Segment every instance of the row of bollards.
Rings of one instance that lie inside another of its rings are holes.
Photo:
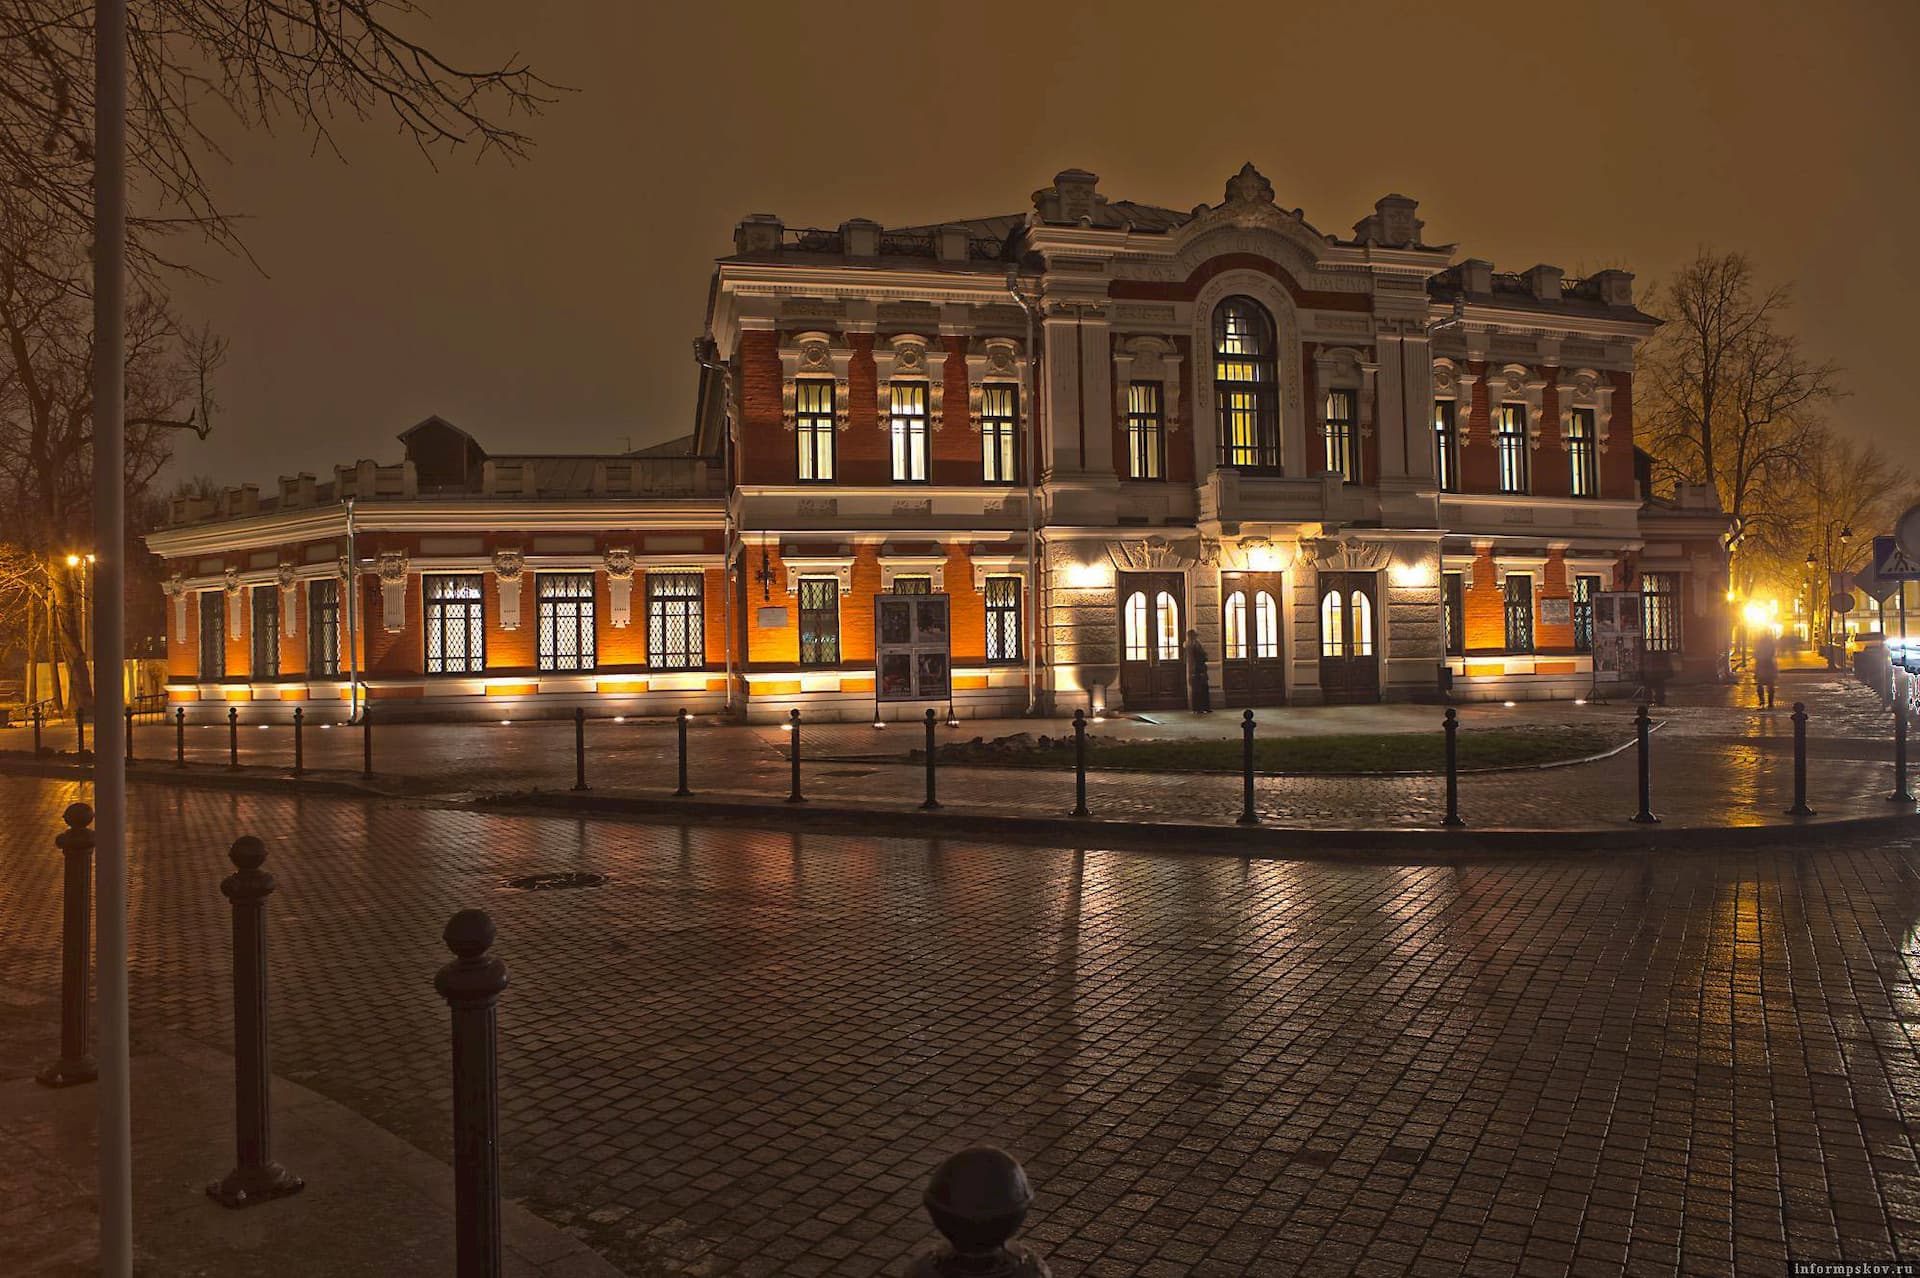
[[[497,1004],[510,981],[505,963],[490,954],[497,933],[484,910],[462,909],[449,918],[441,938],[454,957],[437,970],[433,984],[450,1009],[454,1153],[456,1274],[463,1278],[499,1278],[503,1264],[499,1127]],[[298,1193],[306,1183],[272,1156],[266,903],[278,884],[264,868],[268,850],[260,838],[242,835],[228,849],[234,870],[219,885],[231,908],[235,1089],[235,1164],[205,1192],[227,1208],[247,1208]],[[993,1273],[1046,1274],[1045,1263],[1013,1241],[1033,1198],[1020,1164],[1001,1150],[978,1146],[953,1155],[936,1169],[924,1193],[924,1207],[948,1245],[917,1263],[913,1273],[939,1276]],[[94,1081],[97,1072],[88,1047],[88,970],[93,810],[77,802],[62,814],[67,828],[55,839],[66,863],[60,1058],[38,1073],[40,1083],[57,1087]]]

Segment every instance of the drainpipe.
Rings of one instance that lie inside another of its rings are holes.
[[[1026,638],[1029,651],[1027,717],[1033,717],[1038,713],[1039,607],[1040,586],[1036,537],[1037,405],[1035,330],[1037,303],[1019,291],[1018,268],[1009,267],[1006,279],[1007,292],[1022,309],[1026,318],[1025,374],[1027,409],[1025,426],[1026,530],[1028,567],[1027,584],[1029,624]]]
[[[355,498],[350,497],[345,500],[346,517],[347,554],[349,573],[346,583],[347,605],[346,609],[347,647],[350,681],[350,707],[349,724],[358,722],[360,716],[357,639],[358,588],[360,577],[355,538]]]
[[[724,708],[730,715],[735,707],[735,678],[733,600],[737,530],[735,521],[732,464],[735,445],[735,427],[733,419],[730,366],[717,359],[717,345],[709,331],[694,341],[694,356],[701,367],[718,375],[721,387],[724,429],[723,452],[723,556],[724,560],[723,617],[725,672]]]

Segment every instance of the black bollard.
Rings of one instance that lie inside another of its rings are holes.
[[[134,711],[132,706],[128,705],[124,709],[125,730],[124,749],[124,757],[127,762],[135,762],[134,739]]]
[[[176,708],[174,717],[176,756],[175,767],[184,767],[184,727],[185,711],[183,706]]]
[[[1796,817],[1808,817],[1816,814],[1808,804],[1806,796],[1806,725],[1808,717],[1803,703],[1795,702],[1792,717],[1794,732],[1794,802],[1785,814]]]
[[[1444,718],[1446,781],[1446,812],[1442,824],[1447,827],[1461,827],[1466,824],[1459,814],[1458,799],[1458,771],[1457,748],[1458,719],[1456,709],[1449,707],[1445,712]]]
[[[495,938],[495,928],[485,911],[468,909],[456,913],[447,924],[442,937],[455,958],[437,971],[434,986],[451,1008],[456,1232],[456,1273],[459,1278],[498,1278],[502,1271],[501,1208],[498,1144],[497,1048],[496,1007],[499,995],[508,987],[508,971],[500,959],[486,955]]]
[[[374,775],[373,754],[373,737],[371,723],[371,704],[369,700],[361,706],[362,743],[363,749],[363,776],[369,778]]]
[[[229,770],[237,771],[240,767],[238,756],[238,714],[237,707],[230,705],[228,713],[229,735]]]
[[[1638,754],[1638,786],[1639,808],[1632,820],[1640,824],[1656,824],[1660,819],[1650,811],[1650,736],[1651,720],[1647,704],[1643,702],[1638,706],[1635,720],[1637,732]]]
[[[925,800],[920,806],[923,811],[941,808],[936,796],[936,712],[930,708],[925,713]]]
[[[207,1186],[207,1194],[228,1208],[246,1207],[299,1192],[305,1183],[271,1158],[267,956],[265,904],[276,885],[273,875],[261,869],[267,853],[262,840],[244,835],[233,842],[228,855],[236,870],[222,881],[221,890],[232,906],[232,983],[234,1002],[236,1165],[223,1179]]]
[[[1076,709],[1073,722],[1075,738],[1076,805],[1070,815],[1077,817],[1089,817],[1090,812],[1087,802],[1086,767],[1086,723],[1084,711]]]
[[[1023,1224],[1034,1195],[1023,1168],[1011,1155],[992,1147],[974,1147],[951,1156],[935,1170],[923,1195],[923,1206],[946,1244],[916,1261],[908,1271],[910,1278],[960,1278],[964,1275],[1004,1275],[1014,1278],[1048,1278],[1050,1271],[1044,1261],[1023,1244],[1011,1240]]]
[[[86,751],[85,716],[84,709],[76,705],[74,712],[77,743],[76,752],[83,755]]]
[[[576,706],[574,713],[576,768],[576,781],[573,787],[573,791],[585,791],[589,789],[586,779],[585,728],[586,713],[583,707]]]
[[[1906,702],[1900,685],[1901,681],[1897,671],[1890,675],[1894,692],[1895,736],[1895,781],[1893,793],[1887,796],[1889,801],[1909,803],[1915,802],[1908,781],[1907,723]]]
[[[1243,734],[1242,759],[1243,800],[1241,813],[1237,820],[1237,824],[1248,825],[1259,824],[1259,819],[1255,810],[1254,753],[1255,716],[1252,709],[1243,711],[1242,730]]]
[[[790,793],[785,802],[796,804],[805,802],[801,785],[801,717],[799,709],[793,709],[789,717],[791,782]]]
[[[304,708],[296,706],[293,713],[293,729],[294,755],[293,774],[298,777],[304,774],[303,729],[304,719]]]
[[[95,816],[91,807],[77,802],[66,808],[62,816],[68,828],[54,839],[63,854],[65,866],[62,941],[61,1047],[59,1059],[40,1070],[35,1077],[42,1085],[62,1087],[95,1081],[97,1068],[89,1049],[89,993],[92,861],[95,839],[90,826]]]
[[[678,766],[678,786],[675,792],[676,796],[684,797],[692,794],[688,782],[688,733],[690,717],[690,711],[683,707],[679,710],[677,718]]]
[[[34,753],[38,755],[42,747],[43,712],[41,706],[36,703],[33,709],[32,718]]]

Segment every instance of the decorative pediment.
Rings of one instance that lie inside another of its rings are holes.
[[[1310,563],[1319,571],[1379,571],[1388,566],[1392,558],[1392,548],[1389,543],[1355,538],[1334,537],[1303,540],[1301,547]]]
[[[798,383],[802,378],[833,381],[836,430],[846,430],[850,419],[849,366],[853,352],[842,342],[837,344],[834,335],[821,331],[809,331],[796,334],[778,349],[782,365],[782,411],[784,428],[797,430]]]
[[[1537,450],[1540,445],[1544,420],[1544,392],[1547,382],[1528,366],[1516,363],[1510,363],[1487,370],[1489,413],[1497,419],[1499,405],[1510,403],[1524,403],[1527,409],[1527,434],[1530,448]]]
[[[1300,557],[1300,545],[1297,541],[1255,536],[1216,543],[1216,565],[1224,571],[1284,572],[1292,568]]]
[[[1164,428],[1171,434],[1180,418],[1181,368],[1183,360],[1171,338],[1152,334],[1141,334],[1122,340],[1116,348],[1113,362],[1115,377],[1115,401],[1125,414],[1130,385],[1135,382],[1158,382],[1161,386],[1161,409]]]
[[[990,338],[979,344],[979,349],[968,352],[965,358],[968,372],[968,413],[970,426],[976,432],[980,431],[984,407],[984,387],[991,382],[1014,384],[1019,421],[1025,422],[1028,415],[1025,385],[1025,361],[1020,352],[1019,343],[1012,338]]]
[[[1557,384],[1559,424],[1563,441],[1570,431],[1572,412],[1577,408],[1591,409],[1594,414],[1598,450],[1603,454],[1607,451],[1613,407],[1614,389],[1610,379],[1590,367],[1561,371]]]
[[[892,337],[889,350],[875,350],[877,413],[877,422],[883,431],[890,428],[892,409],[890,382],[894,380],[927,382],[929,428],[937,432],[942,426],[945,378],[943,362],[930,347],[928,339],[916,334],[904,333]]]
[[[1137,540],[1112,540],[1107,543],[1108,555],[1117,568],[1124,571],[1183,570],[1200,564],[1202,547],[1197,536],[1177,543],[1159,535]]]

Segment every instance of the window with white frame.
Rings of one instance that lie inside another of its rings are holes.
[[[1136,480],[1158,480],[1165,477],[1165,452],[1162,384],[1157,381],[1134,381],[1128,385],[1127,418],[1128,478]]]
[[[704,633],[703,574],[697,571],[651,572],[646,573],[648,642],[648,666],[657,669],[698,669],[705,665]]]
[[[432,674],[480,673],[484,668],[483,580],[479,574],[430,574],[422,577],[426,672]]]
[[[1223,609],[1223,657],[1228,660],[1244,660],[1248,654],[1248,604],[1246,592],[1237,590],[1229,595]]]
[[[1572,496],[1589,498],[1598,496],[1598,481],[1594,409],[1577,408],[1572,410],[1568,422],[1565,444],[1570,468],[1570,491]]]
[[[1499,491],[1508,494],[1524,494],[1530,492],[1527,426],[1527,405],[1518,403],[1502,403],[1498,409],[1494,435],[1497,455]]]
[[[1328,391],[1325,398],[1323,432],[1325,447],[1325,470],[1341,475],[1346,483],[1360,483],[1359,459],[1356,420],[1356,395],[1352,390],[1335,388]]]
[[[1279,611],[1276,599],[1270,592],[1262,590],[1255,593],[1254,622],[1254,654],[1257,659],[1270,660],[1279,657]]]
[[[537,610],[537,668],[544,672],[590,671],[596,667],[595,578],[592,572],[540,572],[536,578]]]
[[[1016,664],[1022,660],[1021,618],[1021,597],[1022,577],[1008,575],[988,576],[985,581],[986,639],[986,659],[989,664]]]
[[[1222,465],[1255,470],[1278,470],[1282,464],[1278,425],[1278,380],[1274,323],[1265,308],[1249,297],[1237,296],[1222,300],[1213,316],[1214,374]]]
[[[835,382],[824,378],[805,378],[797,381],[795,387],[795,419],[798,447],[798,480],[805,482],[828,482],[835,478],[836,419]]]
[[[894,381],[889,385],[891,420],[890,424],[892,479],[896,482],[926,482],[928,478],[928,383],[918,381]]]
[[[1009,484],[1016,481],[1017,396],[1017,387],[1007,383],[989,383],[982,388],[980,424],[983,454],[983,481],[992,484]]]

